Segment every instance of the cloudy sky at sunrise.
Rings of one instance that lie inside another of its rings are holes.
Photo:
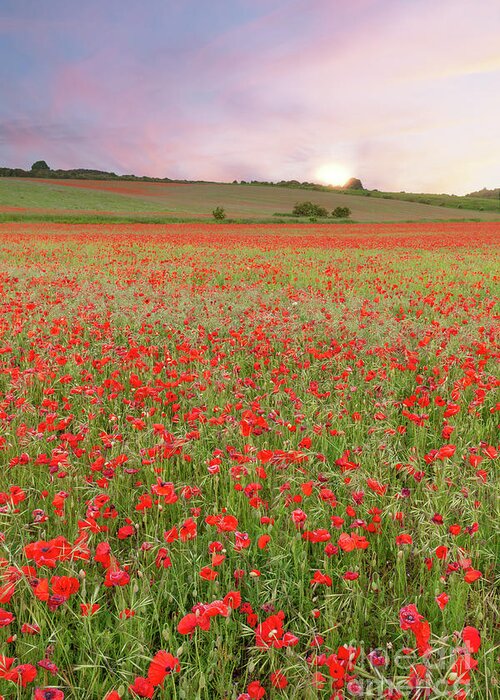
[[[218,180],[328,179],[329,172],[359,176],[367,188],[464,193],[486,186],[500,187],[500,0],[159,0],[0,0],[0,165],[30,167],[33,160],[44,159],[54,168],[87,167],[163,177]]]

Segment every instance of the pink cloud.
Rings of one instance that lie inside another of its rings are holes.
[[[495,86],[500,65],[497,43],[500,26],[500,9],[495,0],[441,0],[438,6],[429,0],[414,3],[395,0],[359,0],[352,2],[301,0],[267,10],[268,4],[260,1],[261,15],[171,51],[168,43],[136,49],[124,43],[128,32],[119,24],[101,47],[94,37],[89,51],[58,66],[52,71],[45,111],[37,108],[22,116],[31,124],[62,125],[60,135],[79,135],[67,143],[50,130],[12,132],[9,154],[30,157],[36,149],[43,149],[61,165],[83,165],[82,159],[104,168],[163,176],[208,179],[314,179],[315,169],[327,162],[342,162],[372,187],[393,189],[465,191],[500,181],[500,170],[490,155],[500,146],[497,125],[500,118],[500,98]],[[11,120],[14,124],[22,101],[29,98],[29,82],[21,83]]]

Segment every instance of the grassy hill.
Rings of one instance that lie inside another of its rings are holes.
[[[497,194],[496,199],[481,192],[469,194],[464,196],[444,194],[412,193],[402,192],[384,192],[376,190],[346,190],[346,194],[357,196],[372,197],[397,200],[457,209],[462,209],[466,211],[495,211],[500,212],[500,207]]]
[[[451,207],[448,201],[444,207],[441,200],[446,195],[411,195],[411,201],[398,194],[350,190],[342,191],[326,188],[304,190],[285,186],[258,184],[175,183],[114,180],[65,180],[14,178],[0,178],[0,220],[24,220],[43,219],[87,221],[104,219],[110,220],[165,221],[171,220],[212,219],[211,213],[214,207],[223,206],[230,220],[260,221],[295,220],[289,216],[296,201],[310,200],[331,211],[338,206],[348,206],[351,210],[351,219],[360,222],[373,222],[443,220],[472,218],[480,220],[500,220],[500,211],[492,208],[473,209],[465,206],[466,197],[454,198],[461,207]]]

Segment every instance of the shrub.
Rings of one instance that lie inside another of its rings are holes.
[[[332,216],[335,218],[349,218],[351,214],[351,210],[347,207],[336,207],[332,212]]]
[[[226,213],[223,207],[219,206],[217,206],[212,212],[212,214],[215,220],[220,221],[224,220],[226,217]]]
[[[328,216],[328,212],[325,208],[310,201],[303,201],[295,204],[292,214],[296,216],[318,217],[322,218]]]

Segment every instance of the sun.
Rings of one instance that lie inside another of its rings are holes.
[[[351,176],[349,169],[343,165],[338,163],[329,163],[319,167],[315,174],[316,177],[322,184],[336,186],[342,186],[348,181]]]

